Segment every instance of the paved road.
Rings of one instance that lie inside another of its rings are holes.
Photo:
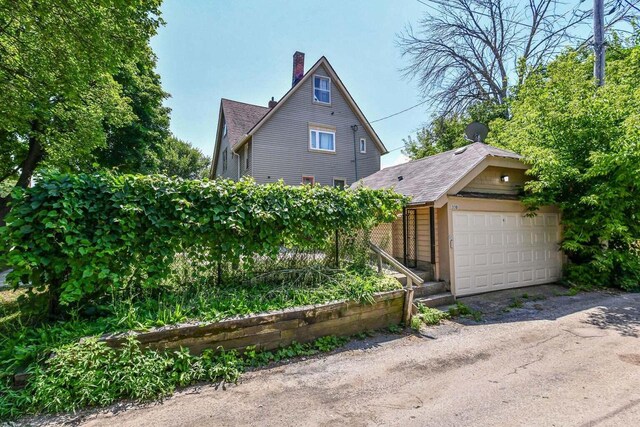
[[[209,387],[187,390],[159,404],[106,411],[83,416],[75,421],[88,426],[192,426],[215,425],[295,426],[306,425],[499,426],[640,426],[640,294],[626,295],[587,293],[573,297],[547,295],[547,299],[527,302],[523,308],[490,313],[480,324],[451,322],[424,330],[422,336],[378,336],[365,342],[355,342],[347,350],[328,356],[246,374],[238,385],[219,390]],[[468,299],[469,304],[482,306],[483,299]],[[495,297],[487,307],[498,306]],[[506,305],[512,296],[507,295],[502,302]]]

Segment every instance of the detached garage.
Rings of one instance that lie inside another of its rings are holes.
[[[411,197],[411,201],[397,221],[384,232],[372,233],[379,241],[373,241],[406,265],[421,272],[429,279],[448,282],[452,293],[457,297],[492,291],[554,282],[561,278],[563,257],[559,249],[561,231],[559,211],[553,207],[544,207],[534,214],[528,213],[518,199],[525,181],[526,166],[518,154],[476,142],[469,146],[382,170],[362,180],[357,184],[373,188],[391,188],[400,193]]]

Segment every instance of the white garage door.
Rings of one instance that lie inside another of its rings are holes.
[[[459,296],[504,289],[554,282],[560,278],[562,263],[561,253],[558,249],[560,238],[559,214],[551,213],[538,214],[534,217],[526,217],[518,213],[458,211],[453,213],[455,280],[455,293]]]

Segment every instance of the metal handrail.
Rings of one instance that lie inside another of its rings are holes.
[[[407,286],[410,287],[412,282],[416,284],[416,285],[420,285],[424,283],[424,280],[410,270],[381,248],[373,243],[369,242],[370,247],[373,252],[377,254],[379,258],[378,266],[379,272],[381,269],[381,259],[384,258],[386,262],[390,265],[397,271],[407,277]]]

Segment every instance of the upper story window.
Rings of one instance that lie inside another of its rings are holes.
[[[310,128],[310,137],[309,148],[312,150],[332,152],[335,152],[335,132],[327,130]]]
[[[331,83],[330,78],[322,76],[314,75],[313,82],[314,80],[314,102],[325,104],[331,104]]]
[[[227,154],[227,150],[226,147],[223,151],[222,156],[222,168],[223,172],[226,172],[228,165]]]
[[[244,149],[245,171],[247,168],[248,170],[250,165],[249,150],[249,145],[250,144],[246,143]]]
[[[360,153],[366,153],[366,139],[364,138],[360,138]]]
[[[223,136],[224,138],[227,134],[227,127],[226,120],[223,120]]]

